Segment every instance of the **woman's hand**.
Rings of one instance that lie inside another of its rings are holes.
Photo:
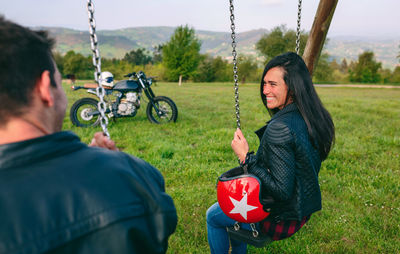
[[[235,133],[234,132],[234,137],[232,141],[231,146],[233,150],[237,156],[239,158],[240,162],[244,162],[244,161],[249,150],[249,147],[247,142],[240,129],[237,129]]]
[[[115,142],[110,139],[101,132],[96,132],[89,146],[94,147],[99,147],[104,148],[115,151],[116,151],[120,150],[116,147]]]

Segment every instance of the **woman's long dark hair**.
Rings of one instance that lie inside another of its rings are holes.
[[[335,136],[335,131],[332,119],[329,113],[324,107],[313,85],[311,76],[306,65],[301,57],[295,53],[289,52],[278,56],[269,61],[264,70],[261,80],[261,84],[260,88],[262,101],[266,107],[267,105],[266,98],[263,93],[264,77],[270,68],[279,67],[284,70],[284,75],[283,79],[288,87],[287,100],[291,97],[296,105],[304,120],[307,126],[309,135],[314,146],[318,149],[321,160],[325,160],[329,153],[334,142]],[[275,114],[280,109],[268,109],[268,111],[271,116]]]

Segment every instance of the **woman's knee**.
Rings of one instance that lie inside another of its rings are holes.
[[[210,223],[213,219],[218,214],[221,209],[219,206],[218,202],[214,203],[212,206],[211,205],[208,209],[206,213],[206,219],[207,223]]]

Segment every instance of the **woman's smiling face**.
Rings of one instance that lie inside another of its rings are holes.
[[[274,67],[269,70],[264,77],[263,93],[266,97],[266,104],[269,109],[273,109],[275,108],[282,109],[287,104],[291,103],[290,98],[286,104],[286,99],[288,91],[288,88],[283,78],[284,76],[284,70],[280,67]]]

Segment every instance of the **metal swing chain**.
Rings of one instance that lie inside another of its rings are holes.
[[[235,20],[234,13],[234,9],[233,0],[229,0],[230,2],[230,14],[231,28],[232,32],[231,34],[232,42],[232,46],[233,66],[233,72],[235,96],[235,100],[236,118],[237,128],[241,129],[240,120],[239,97],[238,76],[237,58],[236,45],[236,38],[235,27],[234,18]]]
[[[301,21],[302,1],[303,0],[299,0],[298,4],[298,8],[297,23],[296,41],[296,49],[295,49],[297,54],[299,55],[300,47],[300,35]]]
[[[98,103],[98,109],[100,113],[100,124],[102,128],[104,134],[108,137],[110,137],[108,130],[107,131],[108,119],[105,113],[107,105],[104,100],[105,90],[101,83],[100,77],[101,73],[101,60],[96,32],[96,25],[94,17],[94,6],[91,0],[87,0],[87,6],[89,22],[89,30],[90,34],[91,48],[93,55],[93,65],[95,68],[94,76],[95,80],[98,85],[96,89],[96,93],[100,101]]]
[[[256,227],[255,223],[250,223],[251,231],[254,238],[257,238],[259,236],[259,232],[258,231],[256,228]],[[233,226],[235,231],[239,231],[240,229],[240,224],[236,221]]]
[[[252,231],[253,237],[257,238],[259,236],[259,232],[258,232],[254,223],[252,223],[250,224]]]

